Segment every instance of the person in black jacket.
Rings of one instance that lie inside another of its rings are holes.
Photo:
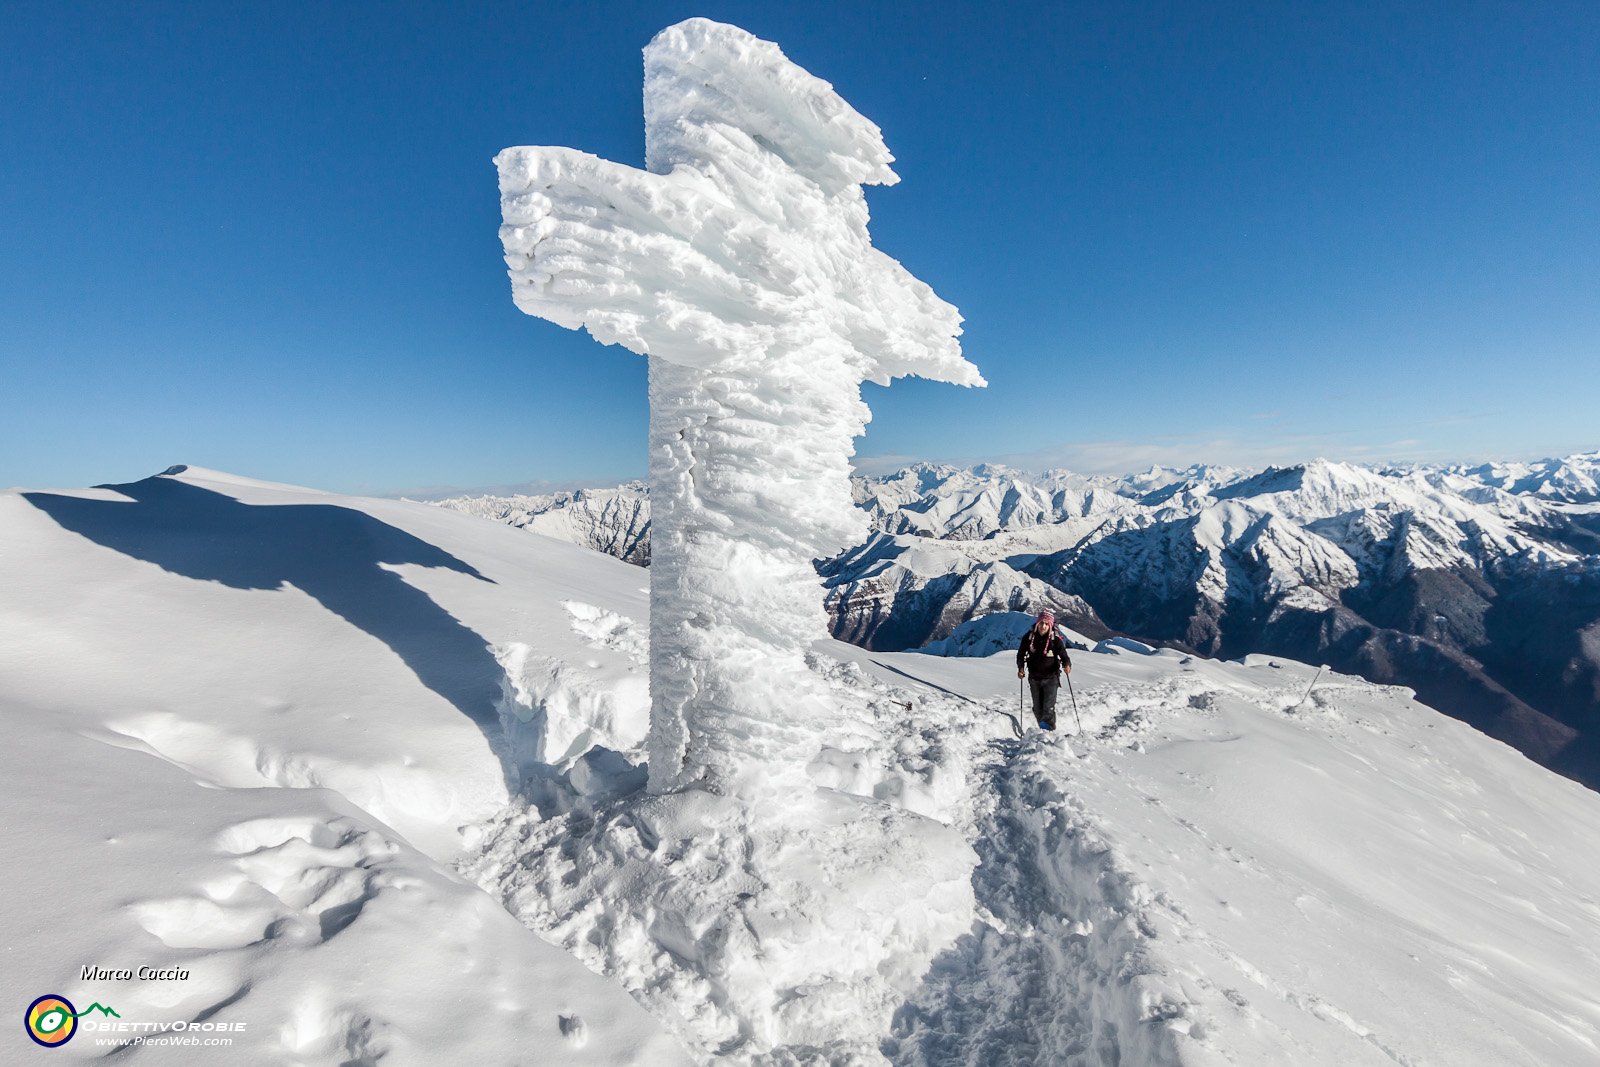
[[[1017,667],[1019,679],[1027,675],[1032,696],[1033,713],[1041,729],[1053,731],[1056,727],[1055,706],[1062,673],[1071,673],[1071,661],[1064,641],[1054,628],[1055,617],[1048,609],[1037,614],[1034,625],[1023,637],[1017,650]]]

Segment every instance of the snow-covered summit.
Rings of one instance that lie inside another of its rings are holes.
[[[1064,471],[1030,475],[995,464],[966,469],[935,465],[918,465],[889,476],[854,479],[854,493],[858,506],[867,512],[875,528],[891,533],[962,540],[981,540],[1002,531],[1055,524],[1113,511],[1121,502],[1115,491],[1098,482]]]
[[[1600,501],[1600,450],[1560,458],[1548,459],[1532,463],[1490,463],[1473,466],[1462,465],[1444,468],[1448,472],[1518,495],[1531,495],[1552,500],[1576,503],[1591,503]]]
[[[1074,654],[1074,700],[1083,735],[1015,737],[1018,693],[1010,652],[957,659],[821,642],[812,652],[845,716],[805,767],[819,793],[920,829],[900,859],[966,870],[920,926],[892,921],[908,870],[827,862],[795,872],[788,921],[872,928],[871,939],[831,938],[807,963],[836,984],[786,986],[785,929],[744,923],[764,911],[722,907],[754,884],[737,856],[804,857],[782,827],[731,821],[686,835],[664,808],[632,805],[642,789],[648,611],[639,569],[547,537],[412,502],[348,498],[190,471],[96,490],[0,493],[0,705],[13,803],[0,829],[21,856],[51,827],[51,863],[7,865],[5,934],[12,999],[25,1004],[44,990],[116,1008],[128,1022],[244,1022],[231,1054],[260,1063],[559,1063],[898,1064],[992,1063],[1578,1067],[1600,1046],[1600,1011],[1588,979],[1600,964],[1600,798],[1393,689],[1278,658],[1224,662],[1125,641]],[[187,968],[182,982],[81,978],[89,962]],[[646,855],[693,873],[673,894],[633,879]],[[847,876],[848,916],[815,908],[824,885]],[[633,810],[611,851],[589,851],[596,827]],[[174,1050],[151,1044],[117,1055],[131,1063],[174,1063]],[[99,1057],[87,1031],[61,1052],[65,1062]],[[950,941],[939,922],[961,912],[962,891],[977,905]],[[9,1063],[34,1053],[16,1030],[0,1040]]]

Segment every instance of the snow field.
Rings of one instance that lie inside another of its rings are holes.
[[[42,858],[6,868],[7,997],[21,1004],[46,991],[113,1005],[126,1017],[249,1023],[238,1050],[252,1062],[302,1064],[481,1062],[895,1064],[1583,1065],[1600,1051],[1600,874],[1600,808],[1594,795],[1393,690],[1326,673],[1305,698],[1315,668],[1260,656],[1225,664],[1119,640],[1075,656],[1074,685],[1086,733],[1057,734],[1013,736],[1018,694],[1010,652],[962,659],[819,643],[805,663],[840,723],[805,764],[812,802],[759,808],[700,790],[653,798],[644,790],[641,661],[648,612],[637,569],[600,555],[424,505],[336,498],[189,470],[164,497],[149,485],[48,495],[93,502],[94,522],[59,500],[0,493],[0,709],[13,742],[2,751],[11,854]],[[358,512],[433,549],[362,524],[371,559],[341,559],[350,584],[384,597],[389,574],[429,600],[389,600],[422,633],[479,635],[469,684],[452,684],[417,646],[361,615],[264,536],[288,530],[308,554],[326,553],[327,536],[302,540],[301,515],[329,535],[354,519],[327,511],[260,517],[254,511],[306,506]],[[305,581],[277,586],[192,562],[233,545]],[[186,982],[80,982],[86,965],[188,967]],[[153,549],[204,519],[210,540],[174,562]],[[183,1050],[150,1046],[118,1055],[132,1062],[180,1062]],[[81,1036],[59,1053],[66,1063],[94,1055]]]
[[[550,541],[553,556],[529,559],[526,535],[416,505],[351,500],[189,468],[173,477],[111,489],[0,496],[0,712],[9,740],[0,757],[8,804],[0,832],[13,858],[4,871],[5,1000],[24,1005],[46,992],[113,1007],[128,1024],[239,1024],[232,1049],[144,1043],[116,1053],[120,1063],[214,1062],[224,1054],[258,1064],[325,1065],[558,1062],[599,1065],[688,1063],[680,1047],[620,990],[528,932],[497,904],[449,870],[474,826],[510,799],[494,698],[506,675],[483,640],[456,666],[465,627],[560,658],[573,671],[627,675],[628,657],[583,644],[559,603],[578,591],[643,606],[634,569]],[[82,980],[81,968],[185,968],[179,981]],[[77,1063],[110,1053],[87,1028],[51,1055]],[[38,1052],[18,1027],[0,1037],[0,1061],[23,1063]],[[449,543],[473,558],[474,569],[431,546]],[[381,620],[351,604],[370,597],[387,611]],[[591,736],[602,737],[603,709],[588,709]]]
[[[1044,1050],[1061,1063],[1581,1064],[1592,1058],[1600,1031],[1600,1002],[1582,978],[1600,958],[1593,869],[1579,860],[1596,835],[1593,795],[1395,691],[1327,674],[1301,704],[1314,669],[1255,656],[1235,666],[1165,652],[1146,655],[1078,656],[1079,695],[1090,737],[1050,743],[999,741],[1007,762],[995,765],[991,806],[977,823],[979,906],[997,919],[937,962],[929,980],[900,1015],[888,1050],[895,1062],[1029,1064]]]
[[[784,836],[777,820],[706,822],[687,832],[683,813],[645,816],[640,826],[578,808],[555,824],[529,811],[499,822],[471,875],[504,894],[513,912],[632,990],[704,1057],[732,1063],[1081,1064],[1517,1064],[1586,1062],[1600,1029],[1600,1002],[1580,988],[1583,970],[1550,934],[1576,938],[1583,959],[1600,960],[1596,878],[1581,858],[1594,838],[1593,796],[1394,690],[1262,656],[1227,665],[1119,639],[1075,656],[1074,682],[1086,734],[1074,737],[1063,698],[1063,735],[1012,737],[1011,652],[983,660],[875,653],[827,642],[813,661],[843,702],[866,700],[853,735],[825,748],[809,767],[815,785],[896,803],[945,823],[977,851],[974,922],[943,948],[905,998],[851,996],[850,1025],[819,1046],[799,1012],[825,1017],[830,997],[784,994],[755,922],[731,938],[719,925],[758,881],[729,858],[727,840]],[[595,904],[652,880],[621,857],[631,849],[665,854],[696,873],[694,897],[657,898],[619,923],[614,908]],[[1554,812],[1565,812],[1562,846],[1526,852]],[[716,954],[737,952],[762,960],[760,979]],[[777,994],[770,1000],[730,995],[736,984]],[[595,873],[591,850],[608,848],[615,857]],[[1505,954],[1522,960],[1512,972],[1485,962]],[[1505,781],[1505,802],[1473,781]],[[699,908],[716,891],[736,903]],[[826,900],[787,884],[793,899]]]

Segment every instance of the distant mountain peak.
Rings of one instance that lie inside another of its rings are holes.
[[[1595,712],[1590,685],[1600,687],[1600,656],[1580,636],[1600,624],[1600,517],[1572,504],[1599,500],[1600,451],[1530,464],[1368,466],[1323,458],[1251,471],[1197,464],[1121,476],[1021,471],[996,463],[969,468],[922,462],[888,474],[854,478],[854,497],[876,531],[866,542],[819,564],[835,636],[875,649],[898,650],[945,638],[966,622],[998,612],[1031,613],[1046,605],[1091,640],[1118,632],[1211,654],[1277,653],[1417,688],[1443,708],[1545,760],[1556,760],[1570,726]],[[489,497],[445,504],[642,562],[648,559],[648,493],[639,485],[509,502]],[[1600,783],[1600,740],[1573,742],[1562,766]]]

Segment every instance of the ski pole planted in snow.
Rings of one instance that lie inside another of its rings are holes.
[[[1070,677],[1070,672],[1067,672],[1066,678],[1071,699],[1074,711],[1074,715],[1078,734],[1082,734],[1081,718],[1080,718]]]
[[[1309,697],[1315,685],[1320,678],[1321,673],[1329,669],[1327,665],[1321,665],[1299,701],[1288,710],[1292,711],[1298,709]]]

